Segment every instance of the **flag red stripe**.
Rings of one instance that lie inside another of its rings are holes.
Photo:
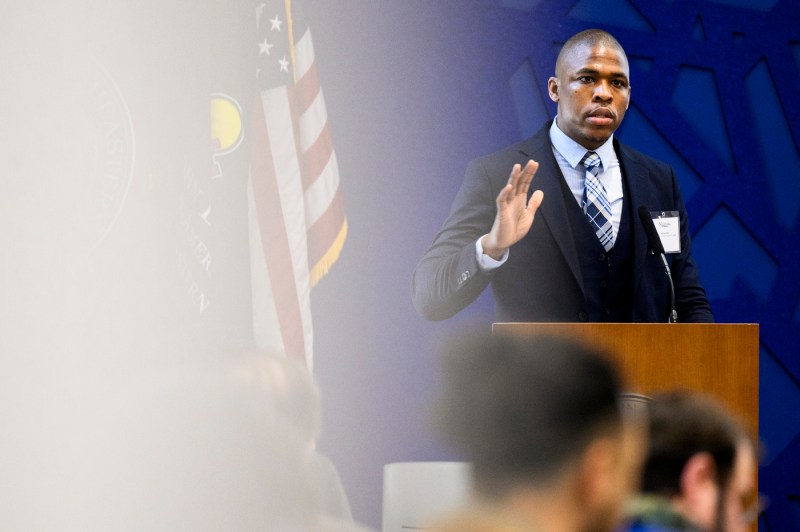
[[[328,249],[335,240],[341,229],[346,217],[341,189],[339,186],[333,199],[323,215],[309,228],[308,235],[308,248],[309,264],[314,265],[327,253]]]
[[[333,142],[328,123],[327,121],[319,136],[302,157],[303,190],[308,190],[319,177],[322,173],[331,158],[333,151]]]
[[[308,189],[322,173],[330,158],[333,151],[333,143],[327,119],[319,135],[312,145],[301,156],[303,183],[304,190]],[[320,85],[316,63],[313,63],[304,76],[295,85],[292,90],[292,111],[297,118],[310,107],[314,100],[320,93]]]
[[[301,113],[308,109],[320,92],[321,88],[318,70],[315,61],[309,68],[307,72],[297,81],[294,87],[297,100],[297,108]]]
[[[300,110],[298,99],[298,94],[296,90],[296,86],[287,89],[289,105],[293,123],[292,133],[294,137],[294,143],[296,151],[296,155],[300,165],[300,170],[303,190],[306,191],[309,185],[314,182],[317,176],[313,176],[309,181],[305,167],[304,158],[301,152],[301,143],[299,123],[299,118],[302,113]]]
[[[267,265],[285,351],[287,356],[298,359],[306,365],[306,352],[300,307],[297,295],[296,282],[280,197],[274,169],[274,163],[270,149],[269,134],[264,118],[258,117],[253,122],[252,132],[253,146],[260,147],[252,154],[252,182],[258,220],[261,233],[263,252]],[[255,109],[262,109],[260,98],[256,102]]]

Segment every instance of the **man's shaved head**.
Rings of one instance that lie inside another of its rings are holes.
[[[556,61],[555,70],[556,76],[561,76],[561,69],[566,57],[570,56],[575,50],[584,46],[592,47],[600,45],[617,49],[627,61],[626,53],[620,43],[609,33],[603,30],[597,29],[588,29],[574,35],[565,42],[560,51]]]

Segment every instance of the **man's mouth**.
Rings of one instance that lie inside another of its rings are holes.
[[[612,124],[614,120],[614,113],[610,110],[606,108],[598,108],[589,113],[587,117],[588,122],[594,125],[602,126],[606,126]]]

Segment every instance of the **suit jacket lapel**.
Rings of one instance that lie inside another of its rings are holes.
[[[577,250],[567,215],[567,207],[562,189],[563,176],[553,153],[549,136],[550,121],[530,141],[523,146],[522,153],[527,158],[533,159],[539,163],[539,168],[532,182],[531,189],[528,193],[529,199],[535,189],[541,190],[545,193],[543,201],[537,212],[534,224],[543,222],[551,232],[582,292],[584,292],[583,282]]]
[[[539,189],[544,192],[544,199],[536,215],[535,224],[544,222],[558,245],[576,281],[585,294],[578,253],[567,216],[567,207],[562,189],[563,176],[553,153],[549,137],[550,121],[543,128],[522,147],[521,154],[527,159],[534,159],[540,165],[528,194],[529,198],[533,190]],[[628,203],[631,213],[635,213],[642,204],[653,210],[655,200],[648,193],[649,169],[641,163],[615,137],[614,144],[620,163],[621,171],[627,185],[627,195],[624,200]],[[634,289],[633,296],[634,314],[637,314],[637,303],[643,300],[639,293],[643,288],[644,265],[649,250],[644,229],[638,221],[638,216],[634,215],[632,227],[634,266]]]
[[[649,181],[649,170],[643,165],[621,144],[615,138],[614,143],[619,160],[622,174],[626,182],[628,195],[624,200],[628,202],[631,213],[637,213],[639,207],[645,204],[650,210],[654,208],[652,204],[653,200],[647,193],[647,187],[642,186]],[[633,293],[634,311],[636,310],[636,302],[640,300],[637,296],[641,290],[645,259],[649,251],[646,235],[644,229],[639,221],[638,214],[634,214],[632,228],[633,241],[634,275]]]

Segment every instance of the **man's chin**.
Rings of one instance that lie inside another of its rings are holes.
[[[588,149],[595,149],[599,147],[605,143],[610,137],[612,133],[609,133],[605,135],[584,135],[582,141],[578,143],[580,144]]]
[[[617,124],[613,124],[613,126],[605,127],[596,127],[588,129],[585,133],[585,138],[599,146],[606,142],[611,136],[617,128]]]

